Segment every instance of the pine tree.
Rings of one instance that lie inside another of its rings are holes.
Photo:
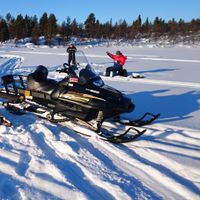
[[[43,37],[44,35],[46,39],[48,35],[47,32],[47,30],[48,16],[46,12],[44,13],[43,13],[42,17],[40,19],[39,24],[40,32]]]
[[[109,19],[111,20],[107,22],[102,25],[100,25],[101,33],[101,37],[108,39],[114,38],[114,34],[112,22],[112,19]]]
[[[59,33],[60,33],[63,43],[64,46],[66,46],[67,38],[67,25],[65,21],[63,21],[61,25]]]
[[[148,38],[150,36],[151,30],[151,23],[150,23],[148,18],[147,17],[143,25],[142,26],[142,33],[146,35]]]
[[[38,42],[38,41],[40,34],[40,27],[36,16],[34,16],[32,20],[32,27],[33,25],[31,34],[32,40],[32,42],[35,44],[39,43]]]
[[[39,25],[37,24],[35,24],[34,28],[33,26],[32,35],[32,41],[35,45],[36,44],[38,43],[39,35],[40,37],[40,32]]]
[[[101,30],[101,26],[99,20],[96,20],[95,29],[96,29],[96,33],[95,37],[97,38],[101,38],[102,33]]]
[[[85,37],[84,36],[84,25],[85,24],[82,23],[78,24],[78,36],[81,38]]]
[[[194,33],[198,32],[200,29],[200,19],[192,19],[190,23],[190,30]]]
[[[174,18],[168,22],[169,31],[171,36],[172,36],[176,35],[177,31],[177,26],[178,28],[177,23]]]
[[[127,32],[128,26],[128,25],[126,21],[127,20],[123,20],[120,24],[119,29],[121,39],[122,38],[127,39],[128,35],[127,36],[128,30]]]
[[[15,31],[14,35],[17,39],[21,39],[25,37],[26,36],[25,32],[26,34],[26,28],[25,30],[26,26],[25,28],[25,22],[23,16],[20,14],[19,14],[16,19],[14,23],[14,31]]]
[[[178,32],[183,35],[185,35],[187,31],[186,24],[184,20],[182,19],[180,19],[178,23]]]
[[[76,20],[77,19],[74,19],[71,24],[71,30],[72,36],[77,36],[78,32],[78,24]]]
[[[155,35],[155,36],[159,36],[163,35],[166,31],[166,26],[165,22],[162,18],[156,17],[153,24],[153,31]]]
[[[48,37],[47,35],[48,44],[51,44],[52,40],[55,36],[57,33],[57,25],[56,21],[57,21],[55,16],[54,14],[50,14],[49,17],[47,25],[47,33]]]
[[[140,14],[134,22],[130,25],[127,24],[126,20],[121,20],[113,25],[112,20],[109,21],[103,24],[98,20],[96,18],[94,13],[90,13],[86,19],[84,23],[77,23],[75,18],[72,22],[69,16],[61,25],[57,24],[55,14],[50,14],[49,18],[45,11],[40,19],[39,23],[36,15],[31,17],[26,14],[24,18],[20,13],[15,19],[9,12],[4,19],[0,17],[0,41],[4,41],[8,39],[19,39],[27,37],[32,37],[35,44],[37,42],[37,38],[41,35],[45,36],[49,44],[55,36],[59,33],[61,35],[57,38],[64,41],[64,46],[71,36],[84,38],[82,37],[113,39],[119,38],[126,39],[132,39],[136,37],[150,37],[154,36],[159,37],[163,35],[167,35],[168,36],[175,41],[176,37],[181,34],[182,35],[190,34],[191,38],[196,38],[198,41],[198,34],[200,31],[200,19],[193,19],[189,22],[185,22],[182,18],[178,22],[174,19],[170,20],[166,23],[162,18],[156,17],[151,23],[147,17],[146,20],[142,25],[141,15]]]
[[[69,16],[67,17],[66,30],[67,40],[69,40],[71,36],[72,32],[71,27],[71,18]]]
[[[134,21],[133,22],[131,27],[130,28],[130,32],[131,38],[135,38],[140,32],[141,34],[142,26],[142,22],[140,14],[137,19]]]
[[[0,42],[1,42],[5,41],[9,39],[9,30],[6,22],[3,18],[1,19],[0,20]]]
[[[25,33],[26,37],[31,37],[33,27],[32,20],[33,20],[32,17],[30,17],[26,15],[24,19],[25,28],[24,26],[25,30]]]
[[[9,35],[11,39],[14,38],[15,33],[14,28],[14,24],[15,20],[13,16],[12,18],[12,16],[9,12],[6,16],[6,22],[8,26]]]
[[[91,13],[86,20],[84,24],[85,24],[85,32],[86,36],[91,38],[94,37],[94,36],[96,33],[95,27],[96,23],[96,19],[94,13]]]

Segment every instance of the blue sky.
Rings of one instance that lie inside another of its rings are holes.
[[[194,18],[200,18],[200,0],[17,0],[9,1],[1,0],[0,9],[0,16],[4,17],[9,12],[15,17],[19,14],[32,16],[36,14],[40,18],[44,12],[50,13],[54,13],[58,19],[58,23],[60,23],[67,18],[68,15],[71,19],[77,18],[75,19],[80,23],[85,21],[89,14],[93,12],[98,20],[103,23],[112,19],[113,23],[118,21],[121,19],[125,19],[129,23],[130,23],[137,18],[140,13],[144,21],[148,16],[151,21],[157,16],[167,21],[173,18],[177,20],[181,18],[185,20],[185,21],[189,21]]]

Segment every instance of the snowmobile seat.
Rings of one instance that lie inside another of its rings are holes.
[[[27,85],[28,89],[35,91],[38,91],[51,95],[53,92],[58,86],[58,82],[52,79],[47,79],[44,81],[45,80],[38,81],[35,79],[33,73],[29,75],[27,81]]]
[[[51,95],[54,90],[58,87],[58,82],[52,79],[47,79],[48,72],[47,68],[41,65],[39,66],[38,66],[36,70],[32,73],[28,75],[27,81],[27,85],[28,89],[45,93]]]

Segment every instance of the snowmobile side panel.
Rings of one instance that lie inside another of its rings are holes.
[[[16,100],[20,97],[19,96],[12,93],[6,93],[6,92],[1,90],[0,93],[0,98],[6,99],[9,100]]]

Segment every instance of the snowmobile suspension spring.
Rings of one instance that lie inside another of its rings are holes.
[[[103,111],[99,111],[97,117],[96,121],[102,123],[103,119]]]

